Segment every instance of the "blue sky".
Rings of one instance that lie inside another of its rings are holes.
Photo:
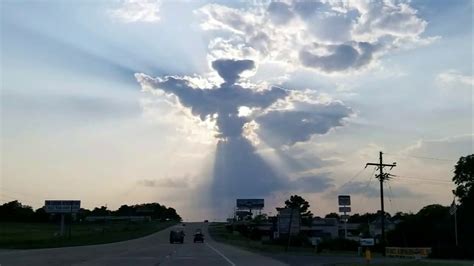
[[[1,1],[1,201],[17,198],[38,208],[46,198],[78,198],[87,207],[102,205],[117,207],[123,204],[155,201],[176,207],[186,219],[225,218],[236,197],[265,197],[270,212],[292,194],[301,194],[312,203],[313,212],[321,215],[336,210],[336,199],[330,195],[349,192],[355,199],[353,209],[360,212],[376,211],[375,180],[370,181],[371,169],[365,170],[350,183],[340,187],[362,169],[366,162],[375,161],[380,150],[386,152],[387,161],[397,161],[398,165],[392,172],[400,177],[390,182],[390,211],[415,211],[429,203],[447,204],[452,200],[450,180],[453,166],[459,157],[473,152],[472,1],[429,1],[273,2],[188,1]],[[422,178],[435,180],[421,183]]]

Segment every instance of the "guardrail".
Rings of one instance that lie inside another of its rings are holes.
[[[431,248],[427,247],[421,248],[412,248],[392,247],[386,247],[386,256],[395,257],[399,257],[420,258],[426,258],[431,252]]]

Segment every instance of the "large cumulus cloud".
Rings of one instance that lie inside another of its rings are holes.
[[[258,128],[255,133],[262,135],[270,140],[271,144],[278,146],[283,145],[291,145],[299,141],[306,141],[314,134],[325,134],[332,128],[342,125],[342,120],[352,113],[350,109],[341,102],[337,101],[322,101],[312,98],[304,93],[273,86],[266,88],[259,88],[255,86],[245,86],[239,82],[242,73],[252,69],[256,66],[252,60],[219,59],[212,62],[212,66],[224,81],[222,84],[215,84],[209,87],[198,87],[190,81],[189,77],[170,76],[154,78],[142,73],[135,75],[144,90],[159,91],[175,96],[180,105],[191,110],[192,114],[203,121],[208,119],[215,122],[218,132],[217,137],[225,139],[242,137],[246,126],[250,122],[258,124]],[[241,109],[251,110],[246,115],[242,115]]]
[[[256,138],[274,147],[276,151],[282,152],[282,148],[306,141],[314,134],[324,134],[333,128],[343,124],[343,119],[351,115],[352,111],[342,102],[319,96],[313,91],[299,91],[273,86],[263,87],[243,80],[242,74],[255,68],[255,63],[251,60],[220,59],[212,62],[212,67],[224,81],[219,84],[208,82],[195,83],[193,79],[202,80],[201,77],[169,76],[154,78],[142,73],[136,73],[136,78],[144,91],[157,92],[163,97],[174,97],[176,108],[186,108],[197,120],[214,122],[218,140],[214,159],[213,179],[210,186],[210,196],[215,198],[256,197],[262,197],[272,192],[288,189],[307,192],[321,192],[333,185],[327,176],[305,176],[290,180],[287,173],[277,171],[266,162],[255,149],[250,135],[257,135]]]
[[[252,58],[256,60],[281,63],[290,66],[302,66],[324,72],[343,72],[355,70],[368,66],[384,54],[395,49],[429,43],[433,38],[423,38],[421,35],[426,28],[427,22],[417,16],[417,11],[404,1],[318,1],[272,1],[267,4],[259,5],[251,4],[238,8],[215,4],[208,4],[195,11],[202,20],[201,25],[203,29],[212,31],[214,36],[209,45],[210,55],[214,58],[225,56],[229,57]]]

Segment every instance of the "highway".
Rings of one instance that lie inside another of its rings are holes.
[[[0,266],[19,265],[82,265],[108,265],[112,266],[129,265],[191,265],[195,266],[204,265],[220,265],[224,266],[243,265],[286,265],[279,261],[231,246],[216,242],[209,238],[207,223],[187,223],[184,228],[186,235],[184,244],[169,244],[169,234],[170,228],[164,230],[142,238],[126,241],[99,245],[29,250],[0,250]],[[204,243],[193,243],[193,234],[199,227],[206,237]]]

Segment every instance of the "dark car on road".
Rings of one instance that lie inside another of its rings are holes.
[[[199,242],[203,243],[204,241],[204,236],[199,228],[198,231],[197,229],[194,235],[194,243]]]
[[[170,231],[170,237],[169,239],[171,244],[176,243],[184,243],[184,238],[185,234],[183,230],[174,230]]]

